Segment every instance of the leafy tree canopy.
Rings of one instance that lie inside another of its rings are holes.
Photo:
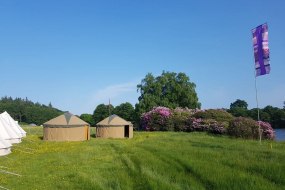
[[[132,104],[128,102],[124,103],[123,103],[119,105],[114,108],[113,113],[119,116],[128,121],[129,121],[133,122],[134,120],[134,108]]]
[[[237,117],[248,117],[249,114],[247,109],[248,107],[248,105],[246,101],[244,100],[237,99],[236,101],[230,104],[230,108],[229,112],[233,115]]]
[[[95,126],[95,122],[92,114],[88,114],[84,113],[86,114],[81,114],[80,117],[82,120],[90,124],[90,126]]]
[[[112,114],[113,114],[114,106],[110,104],[111,105],[99,104],[95,109],[93,113],[93,117],[94,119],[95,125],[99,122]]]
[[[190,81],[189,77],[184,73],[167,72],[163,72],[160,76],[154,77],[151,73],[147,74],[140,84],[137,85],[137,89],[142,94],[138,97],[139,102],[136,106],[136,114],[139,115],[142,113],[149,111],[154,107],[158,106],[162,106],[170,108],[182,107],[183,108],[200,108],[201,104],[198,100],[197,94],[195,90],[196,85]]]
[[[247,110],[248,106],[247,102],[244,100],[237,99],[236,101],[230,104],[230,109],[238,108],[242,108]]]

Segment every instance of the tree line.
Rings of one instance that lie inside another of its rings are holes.
[[[41,125],[45,122],[63,113],[64,112],[60,110],[52,107],[51,103],[47,106],[43,104],[33,102],[27,98],[23,99],[21,98],[17,98],[13,99],[12,97],[8,97],[6,96],[1,98],[0,103],[0,113],[6,111],[16,120],[22,123]]]
[[[260,119],[262,121],[269,122],[273,128],[285,128],[285,101],[284,104],[283,109],[276,107],[271,106],[269,105],[265,107],[260,109],[254,108],[249,110],[247,102],[244,100],[237,99],[235,102],[231,103],[230,108],[228,111],[230,113],[234,116],[237,117],[248,117],[253,119],[256,120]],[[258,110],[259,112],[260,118],[258,118]]]

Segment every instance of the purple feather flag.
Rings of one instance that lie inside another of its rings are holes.
[[[256,77],[259,76],[267,74],[271,73],[270,72],[270,63],[268,41],[268,26],[266,23],[257,27],[252,30],[253,39],[253,43],[254,53],[255,63]]]

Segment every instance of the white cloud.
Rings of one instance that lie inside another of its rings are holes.
[[[103,103],[107,104],[109,102],[109,98],[110,100],[113,105],[119,104],[127,101],[133,104],[134,104],[138,97],[137,88],[137,84],[139,83],[137,80],[129,82],[120,84],[114,84],[106,87],[102,89],[97,90],[93,95],[92,100],[93,105],[95,104],[99,104]]]

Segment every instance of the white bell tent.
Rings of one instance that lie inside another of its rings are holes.
[[[11,153],[11,149],[12,145],[11,142],[10,144],[8,140],[4,140],[3,137],[2,133],[0,133],[0,156],[4,156],[9,154]]]
[[[20,135],[20,137],[25,137],[26,135],[26,133],[14,119],[5,111],[5,113],[4,111],[1,115],[0,113],[1,116],[8,124],[16,133]]]
[[[3,140],[7,140],[9,142],[13,144],[14,143],[20,143],[21,141],[21,136],[14,131],[13,128],[11,128],[7,122],[1,117],[1,114],[0,116],[0,132]]]

